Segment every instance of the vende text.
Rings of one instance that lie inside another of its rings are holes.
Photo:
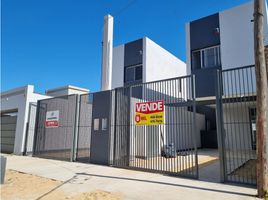
[[[136,103],[136,112],[141,113],[147,114],[159,112],[163,112],[164,108],[164,101],[162,100],[160,101],[156,101],[140,103]]]

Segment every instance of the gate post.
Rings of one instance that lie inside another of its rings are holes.
[[[225,138],[224,127],[223,122],[224,124],[223,116],[222,97],[223,93],[222,89],[223,89],[222,81],[222,77],[221,70],[217,70],[216,73],[216,92],[215,90],[216,98],[216,118],[217,134],[218,148],[219,152],[220,164],[220,180],[221,182],[225,182],[227,180],[226,175],[227,177],[226,168],[225,149]]]
[[[77,94],[76,96],[76,100],[75,107],[76,105],[75,112],[75,119],[73,132],[72,143],[71,154],[70,161],[72,162],[76,160],[77,147],[78,137],[78,130],[79,116],[80,100],[80,95]]]
[[[36,145],[37,141],[38,128],[39,120],[40,104],[40,100],[38,100],[37,103],[36,113],[35,120],[34,135],[33,141],[33,145],[32,156],[34,157],[37,151],[37,143]]]
[[[192,103],[193,109],[193,123],[192,127],[193,129],[194,143],[195,159],[195,164],[196,176],[197,180],[199,176],[198,163],[198,155],[197,146],[196,129],[197,131],[196,126],[196,98],[195,81],[195,77],[194,73],[191,77],[191,82],[192,88],[191,86],[192,92],[192,97],[193,105]]]

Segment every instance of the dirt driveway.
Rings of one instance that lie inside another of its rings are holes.
[[[36,176],[11,170],[6,171],[5,184],[1,186],[1,199],[4,200],[15,200],[13,199],[28,200],[34,199],[39,200],[50,200],[54,199],[65,200],[117,200],[123,199],[121,194],[113,194],[113,193],[100,190],[97,190],[93,192],[87,193],[82,193],[72,196],[62,191],[60,187],[64,184],[64,182],[50,179]]]

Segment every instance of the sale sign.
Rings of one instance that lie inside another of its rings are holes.
[[[155,125],[164,124],[164,101],[162,100],[158,101],[152,101],[148,102],[136,103],[135,112],[135,117],[134,122],[135,120],[135,125]]]
[[[58,127],[59,125],[59,110],[55,110],[57,111],[50,111],[46,112],[46,116],[45,127],[47,128],[51,128]]]

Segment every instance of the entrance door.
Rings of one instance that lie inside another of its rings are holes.
[[[91,145],[90,161],[91,163],[108,165],[110,162],[110,131],[111,129],[110,124],[111,118],[110,120],[111,113],[110,115],[111,109],[111,91],[101,91],[103,92],[98,92],[93,94],[92,120],[92,128],[91,133],[92,131],[91,140]]]

